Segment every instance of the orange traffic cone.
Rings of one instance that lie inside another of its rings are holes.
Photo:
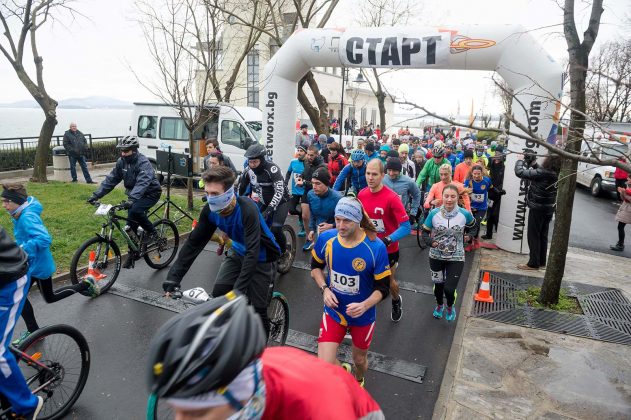
[[[89,257],[89,261],[88,270],[86,276],[91,276],[96,280],[100,280],[107,277],[107,276],[102,273],[96,268],[95,267],[96,255],[94,251],[90,251]]]
[[[196,228],[197,224],[197,220],[195,219],[193,219],[192,226],[192,230]]]
[[[477,301],[492,303],[494,302],[494,300],[490,293],[490,276],[489,272],[484,272],[482,282],[479,289],[478,293],[474,294],[474,299]]]

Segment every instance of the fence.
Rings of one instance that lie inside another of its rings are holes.
[[[33,167],[35,159],[36,150],[38,142],[38,137],[23,137],[19,138],[0,138],[0,172],[7,171],[28,169]],[[85,134],[86,140],[88,141],[89,149],[86,155],[88,161],[95,163],[103,163],[114,162],[118,157],[115,146],[122,136],[93,137],[91,134]],[[47,158],[48,166],[52,166],[52,148],[63,144],[63,135],[52,137]]]

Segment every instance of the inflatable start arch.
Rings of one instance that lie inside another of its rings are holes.
[[[336,29],[311,29],[301,30],[292,35],[267,64],[264,71],[264,94],[262,98],[264,137],[269,154],[283,170],[287,168],[294,152],[295,120],[297,105],[297,82],[313,67],[364,67],[482,70],[495,71],[502,76],[515,94],[513,109],[514,117],[533,131],[553,141],[556,134],[559,110],[557,106],[562,90],[562,69],[543,49],[522,26],[510,25],[465,25],[456,27],[422,29],[403,27]],[[527,252],[525,186],[514,174],[513,169],[517,154],[508,154],[504,187],[507,193],[502,202],[497,244],[503,249],[521,253]],[[511,137],[508,147],[513,151],[527,148],[537,149],[538,145]]]

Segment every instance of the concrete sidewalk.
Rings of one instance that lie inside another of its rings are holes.
[[[631,419],[631,346],[616,344],[494,322],[470,316],[473,306],[473,296],[477,288],[480,270],[486,270],[513,273],[534,277],[543,277],[544,271],[524,272],[516,269],[516,265],[527,261],[527,256],[496,250],[482,249],[476,253],[464,297],[458,325],[452,346],[440,393],[434,412],[434,419],[524,419],[528,418],[557,419]],[[568,250],[564,281],[568,281],[617,288],[623,291],[627,298],[631,298],[631,259],[574,248]]]
[[[0,179],[2,183],[21,182],[28,182],[32,175],[33,169],[21,170],[16,171],[0,172]],[[110,163],[105,163],[94,165],[88,164],[88,169],[92,178],[95,182],[100,183],[111,171],[115,164],[115,162]],[[56,181],[52,167],[47,167],[47,179],[50,181]],[[78,164],[77,166],[78,183],[85,183],[81,169]]]

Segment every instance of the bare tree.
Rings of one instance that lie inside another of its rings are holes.
[[[135,74],[140,83],[153,94],[167,104],[171,104],[181,117],[188,134],[190,155],[195,156],[195,134],[200,132],[209,120],[215,117],[205,105],[208,101],[220,88],[207,81],[212,80],[212,73],[218,64],[220,51],[216,46],[216,40],[221,24],[213,10],[200,0],[163,0],[159,3],[148,1],[136,2],[148,50],[158,71],[158,81],[150,82]],[[192,178],[188,178],[188,208],[193,209]],[[196,85],[201,71],[201,84]]]
[[[269,38],[270,49],[275,50],[281,47],[287,38],[298,28],[316,27],[321,29],[325,26],[340,0],[295,0],[291,2],[287,0],[265,0],[259,12],[263,18],[253,22],[244,17],[243,9],[234,9],[229,7],[217,0],[206,0],[232,20],[246,27],[250,27],[260,32]],[[328,116],[328,101],[321,92],[312,72],[310,71],[298,82],[298,99],[301,105],[308,115],[317,133],[329,133]],[[305,89],[307,86],[315,99],[315,104],[312,103]]]
[[[611,41],[604,45],[594,59],[588,73],[586,98],[588,114],[597,121],[631,121],[631,39]]]
[[[0,21],[3,27],[4,38],[0,38],[0,50],[11,65],[19,79],[44,112],[45,119],[40,130],[33,171],[32,182],[47,182],[46,170],[51,140],[57,121],[56,111],[58,102],[50,96],[45,87],[43,58],[40,54],[37,41],[37,31],[48,22],[54,20],[53,12],[60,11],[65,11],[73,15],[77,13],[69,6],[70,0],[28,0],[24,1],[15,0],[0,2]],[[30,72],[25,68],[24,57],[32,56],[34,64],[34,72]]]
[[[361,26],[372,27],[407,25],[411,18],[420,13],[422,3],[411,0],[363,0],[361,4],[359,17],[357,21]],[[393,69],[380,70],[373,68],[369,77],[363,69],[362,72],[378,102],[380,126],[383,133],[387,128],[385,101],[386,97],[390,96],[384,86],[382,76],[389,72],[393,71]]]
[[[494,80],[494,88],[496,95],[500,97],[504,112],[505,115],[512,115],[512,105],[514,96],[512,90],[504,80],[500,78],[498,81],[495,77]],[[500,124],[497,125],[499,129],[503,120],[503,127],[507,132],[510,127],[510,120],[501,116],[500,119]]]

